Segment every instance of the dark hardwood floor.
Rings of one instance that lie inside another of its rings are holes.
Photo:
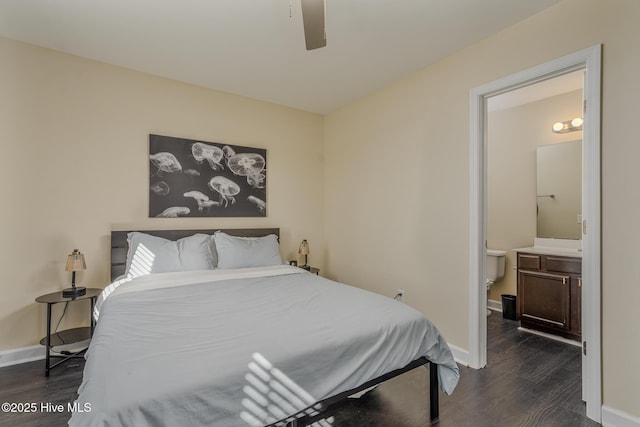
[[[48,379],[44,374],[45,360],[0,368],[0,404],[6,402],[20,404],[36,404],[38,408],[35,412],[17,413],[11,413],[0,412],[0,426],[4,427],[41,426],[65,426],[71,414],[67,410],[67,405],[77,399],[76,391],[82,380],[82,370],[84,366],[84,359],[75,359],[62,364],[51,371]],[[48,405],[64,405],[64,412],[41,411],[41,404]]]
[[[488,364],[485,369],[477,370],[461,367],[461,381],[452,396],[440,395],[440,420],[432,425],[429,420],[428,397],[428,370],[420,368],[388,381],[359,399],[350,399],[329,411],[331,425],[337,427],[355,427],[378,426],[383,427],[456,426],[490,427],[539,426],[597,426],[598,424],[586,418],[584,404],[581,400],[581,370],[580,348],[518,331],[518,322],[503,320],[500,313],[494,313],[488,320]],[[40,411],[23,414],[0,413],[0,426],[64,426],[71,414],[66,411],[67,404],[74,401],[82,376],[83,360],[76,360],[53,370],[49,378],[44,377],[44,360],[0,369],[0,402],[48,403],[65,405],[64,413],[48,413]]]
[[[493,313],[488,319],[488,361],[486,369],[476,370],[460,366],[461,379],[452,396],[445,396],[440,392],[440,419],[432,425],[429,421],[428,398],[428,373],[426,369],[417,369],[387,382],[362,398],[348,402],[335,411],[335,421],[333,425],[354,427],[369,426],[416,427],[420,426],[459,427],[571,426],[582,426],[587,427],[600,425],[586,417],[584,404],[581,400],[581,363],[580,348],[543,337],[518,331],[519,322],[502,319],[501,313]]]

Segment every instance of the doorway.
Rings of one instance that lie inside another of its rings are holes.
[[[583,154],[582,167],[583,172],[582,225],[583,281],[582,308],[583,374],[582,379],[583,395],[587,405],[586,412],[589,418],[600,422],[602,401],[601,392],[601,337],[600,288],[601,284],[600,169],[600,105],[601,45],[597,45],[473,89],[470,93],[470,251],[469,363],[472,368],[483,368],[486,364],[487,329],[486,324],[486,288],[482,285],[485,281],[485,262],[487,231],[487,100],[491,97],[580,70],[584,70]]]
[[[581,122],[583,115],[583,70],[579,70],[487,98],[487,252],[495,256],[486,259],[493,261],[487,264],[488,278],[488,308],[501,311],[503,294],[508,308],[515,307],[515,296],[524,290],[518,288],[517,249],[543,246],[556,246],[559,254],[574,255],[572,269],[578,271],[581,257],[582,169],[582,125],[570,126],[574,122]],[[543,332],[557,330],[556,336],[571,337],[574,344],[580,345],[580,289],[577,282],[566,287],[559,282],[544,282],[560,284],[538,294],[539,283],[530,290],[537,296],[530,301],[540,312],[528,313],[529,319],[546,315],[553,315],[541,325]],[[561,129],[554,131],[551,124],[566,122]]]

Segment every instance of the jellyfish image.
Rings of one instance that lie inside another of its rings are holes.
[[[190,213],[190,209],[186,207],[169,207],[155,217],[162,218],[176,218],[180,216],[185,216],[189,214]]]
[[[247,176],[247,183],[253,187],[254,188],[264,188],[264,182],[266,177],[265,177],[264,173],[259,173],[255,175],[251,175]]]
[[[215,176],[209,181],[208,185],[211,190],[217,192],[220,196],[220,204],[224,203],[224,207],[226,208],[230,201],[233,205],[235,202],[235,197],[240,191],[240,187],[234,182],[224,177],[220,176]]]
[[[225,159],[227,159],[227,160],[231,157],[236,154],[235,151],[230,146],[226,145],[222,148],[224,155]]]
[[[228,165],[234,174],[242,176],[248,176],[255,173],[258,173],[264,169],[265,165],[265,159],[260,154],[252,153],[241,153],[231,156],[228,160]]]
[[[255,188],[263,188],[265,176],[262,172],[264,169],[266,163],[264,157],[256,153],[240,153],[232,156],[228,159],[227,164],[234,174],[247,177],[248,184]]]
[[[151,154],[150,157],[151,162],[158,168],[156,175],[161,176],[163,172],[172,173],[182,171],[182,167],[178,160],[172,153],[166,152],[159,152],[161,153]]]
[[[194,169],[187,169],[183,171],[183,174],[188,176],[191,184],[192,185],[194,184],[194,180],[196,176],[197,177],[201,175],[200,172]]]
[[[220,202],[211,200],[207,200],[202,202],[203,207],[207,209],[207,213],[208,212],[211,207],[216,207],[221,205]]]
[[[266,209],[266,202],[252,195],[248,196],[247,200],[251,203],[255,205],[257,210],[261,213],[265,213]]]
[[[154,193],[158,195],[163,196],[169,194],[170,190],[170,188],[167,183],[163,181],[160,181],[155,183],[150,186],[150,190]]]
[[[201,143],[194,143],[191,148],[194,159],[200,163],[206,159],[210,166],[213,170],[224,169],[223,165],[220,162],[224,156],[223,150],[217,147]]]
[[[201,174],[197,170],[193,169],[188,169],[183,171],[184,174],[192,176],[200,176]]]
[[[208,196],[198,191],[190,191],[183,194],[184,197],[190,197],[195,199],[198,205],[198,209],[201,213],[206,207],[208,212],[210,207],[217,206],[221,204],[215,201],[211,201]]]

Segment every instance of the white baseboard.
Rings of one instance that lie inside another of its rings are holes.
[[[456,362],[464,366],[469,366],[470,364],[469,359],[470,361],[469,353],[468,351],[460,348],[456,346],[449,344],[449,346]]]
[[[45,357],[45,347],[41,345],[36,345],[32,346],[13,349],[0,351],[0,367],[4,367],[44,359]]]
[[[493,311],[502,312],[502,305],[501,301],[499,301],[488,299],[487,304],[487,308]]]
[[[581,342],[569,339],[555,335],[527,328],[522,327],[518,327],[518,330],[524,332],[545,337],[551,339],[558,341],[578,347],[583,347]]]
[[[604,405],[602,407],[602,425],[605,427],[640,427],[640,418],[631,415],[626,413],[612,408]]]

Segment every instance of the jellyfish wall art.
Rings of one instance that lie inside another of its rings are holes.
[[[199,141],[151,134],[149,145],[149,217],[266,217],[266,196],[267,162],[266,150],[220,143]]]

